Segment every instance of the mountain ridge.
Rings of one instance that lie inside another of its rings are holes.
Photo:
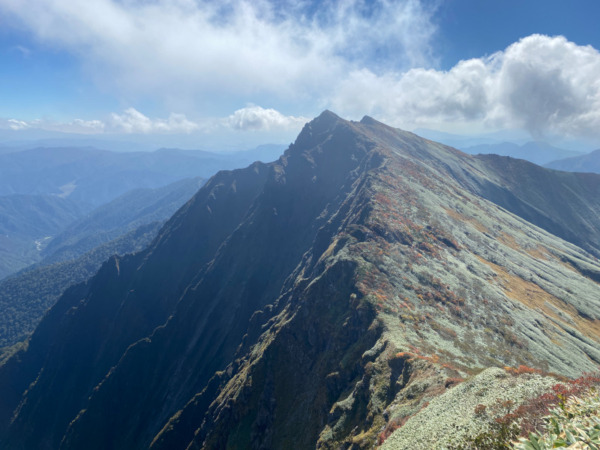
[[[496,154],[500,156],[509,156],[513,158],[526,160],[539,165],[545,165],[553,161],[561,159],[575,157],[573,158],[583,157],[585,154],[581,152],[564,149],[553,146],[546,142],[540,141],[530,141],[520,145],[510,142],[505,142],[494,144],[483,144],[462,148],[463,151],[470,154]]]
[[[600,149],[583,155],[567,158],[552,161],[544,165],[544,167],[556,170],[575,172],[596,173],[600,173]]]
[[[44,194],[62,196],[79,204],[86,212],[105,203],[134,188],[157,188],[184,178],[199,177],[207,178],[221,169],[231,169],[247,165],[258,159],[275,157],[279,153],[278,146],[268,146],[247,151],[228,154],[222,154],[199,151],[169,150],[164,149],[151,152],[114,152],[87,147],[45,147],[29,149],[0,155],[0,195],[21,194]]]
[[[328,110],[306,125],[295,141],[278,161],[216,175],[168,221],[150,247],[135,256],[110,259],[91,282],[71,288],[45,318],[25,349],[0,366],[0,393],[9,399],[0,411],[0,443],[43,448],[238,448],[307,448],[372,447],[378,432],[390,419],[413,414],[460,377],[486,366],[528,364],[570,375],[598,366],[600,292],[598,282],[586,275],[600,273],[600,264],[592,255],[513,214],[535,208],[528,194],[521,194],[522,201],[497,204],[484,197],[486,183],[495,184],[500,192],[519,192],[499,166],[367,118],[349,123]],[[591,216],[598,213],[597,176],[582,193],[591,205]],[[596,250],[597,227],[582,243]],[[562,179],[564,186],[576,186],[577,175]],[[586,222],[584,212],[571,217],[574,224]],[[45,415],[50,405],[58,405],[51,419]],[[32,423],[37,433],[23,434]]]

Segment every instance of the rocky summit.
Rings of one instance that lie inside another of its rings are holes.
[[[544,392],[553,382],[538,371],[572,377],[597,369],[600,358],[600,175],[556,172],[507,157],[473,156],[385,125],[367,117],[359,122],[345,121],[327,110],[308,124],[278,162],[218,173],[168,221],[152,244],[140,253],[107,261],[91,281],[71,287],[45,317],[28,342],[0,365],[0,442],[3,449],[301,449],[374,448],[381,433],[391,423],[407,422],[384,443],[385,448],[439,448],[449,420],[473,417],[473,406],[508,394],[515,401]],[[537,372],[522,380],[510,378],[504,367],[528,366]],[[476,433],[463,423],[461,434]],[[434,432],[439,417],[446,417]]]

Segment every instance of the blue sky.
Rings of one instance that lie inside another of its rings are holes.
[[[24,138],[35,129],[126,139],[142,139],[185,147],[234,147],[266,142],[290,142],[305,122],[327,107],[346,118],[359,119],[366,114],[403,129],[431,128],[454,133],[478,134],[507,129],[527,131],[533,138],[559,142],[569,140],[600,147],[600,33],[596,23],[600,13],[600,2],[595,0],[551,1],[425,0],[256,1],[232,0],[89,0],[80,3],[69,0],[0,0],[0,128]]]
[[[460,59],[476,58],[502,50],[522,38],[532,34],[544,34],[550,36],[563,35],[570,41],[580,45],[590,45],[600,50],[600,32],[597,25],[600,14],[600,2],[589,0],[575,0],[571,1],[557,0],[536,1],[508,0],[495,1],[485,0],[448,0],[440,2],[433,20],[439,26],[435,45],[441,58],[441,68],[450,69]]]

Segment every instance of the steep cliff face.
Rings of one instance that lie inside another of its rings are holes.
[[[239,223],[263,184],[268,172],[267,165],[257,164],[242,173],[225,172],[213,178],[207,186],[175,215],[163,229],[155,241],[146,251],[123,259],[113,258],[103,265],[98,274],[87,284],[68,291],[47,315],[30,340],[27,350],[17,354],[1,371],[2,397],[12,399],[1,404],[3,418],[10,418],[15,409],[20,412],[12,421],[7,440],[13,448],[57,448],[67,426],[85,405],[94,388],[116,364],[130,345],[150,334],[154,328],[164,323],[192,279],[212,258],[215,251]],[[199,226],[209,231],[199,239],[191,239]],[[21,430],[29,428],[34,423],[35,433],[23,434]]]
[[[11,448],[310,448],[371,447],[385,423],[414,414],[461,377],[481,367],[526,364],[571,376],[600,364],[600,264],[590,253],[547,232],[553,232],[591,251],[599,251],[600,197],[598,177],[583,180],[511,161],[527,180],[534,175],[539,183],[519,184],[520,178],[506,174],[506,165],[487,158],[473,157],[366,118],[359,122],[347,122],[327,111],[310,123],[278,162],[218,174],[167,223],[154,243],[140,254],[107,262],[94,279],[69,291],[43,321],[26,348],[0,367],[0,395],[8,399],[2,406],[2,441]],[[571,207],[569,220],[556,212]],[[578,192],[576,203],[565,192]]]

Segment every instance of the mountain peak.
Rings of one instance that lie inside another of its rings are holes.
[[[331,128],[337,123],[346,121],[340,117],[336,114],[329,110],[324,110],[321,114],[305,124],[304,128],[307,128],[317,130],[326,130]]]
[[[328,130],[332,129],[335,125],[341,122],[345,122],[345,120],[329,110],[324,110],[321,114],[307,124],[311,128],[319,133]]]
[[[295,142],[290,148],[290,150],[295,147],[303,148],[312,147],[317,142],[321,140],[323,135],[330,134],[338,124],[347,122],[329,110],[325,110],[316,118],[305,124]]]
[[[361,124],[366,125],[381,125],[382,123],[371,117],[367,115],[365,115],[360,121]]]
[[[386,124],[373,118],[373,117],[366,115],[360,120],[360,124],[369,128],[373,130],[378,130],[378,132],[382,132],[386,133],[391,132],[394,134],[401,134],[407,136],[407,132],[412,137],[417,136],[412,133],[406,131]]]
[[[331,111],[327,109],[326,108],[320,115],[315,118],[312,122],[324,120],[343,120],[338,115]]]

